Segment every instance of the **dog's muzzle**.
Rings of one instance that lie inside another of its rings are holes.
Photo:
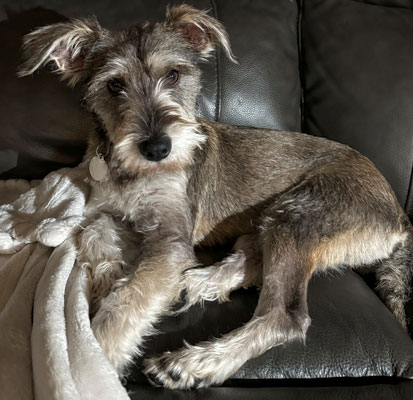
[[[160,136],[154,136],[139,145],[140,152],[147,160],[152,161],[158,162],[167,157],[170,153],[172,145],[170,137],[166,135]]]

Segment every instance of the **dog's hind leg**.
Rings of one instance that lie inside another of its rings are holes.
[[[177,312],[178,313],[185,311],[193,305],[197,303],[202,303],[205,301],[217,301],[221,302],[228,301],[230,293],[235,290],[252,286],[261,286],[262,282],[262,253],[257,240],[257,234],[248,234],[238,238],[233,248],[233,253],[226,257],[221,261],[209,266],[190,269],[184,272],[185,303]]]
[[[182,388],[202,387],[223,382],[232,375],[248,360],[258,356],[273,347],[281,345],[295,339],[304,340],[310,323],[306,299],[308,282],[313,272],[318,269],[336,268],[343,265],[351,267],[372,264],[389,256],[397,244],[402,243],[406,236],[405,230],[398,222],[398,213],[387,202],[387,195],[381,198],[366,191],[355,194],[351,190],[353,184],[351,170],[347,172],[342,162],[338,169],[310,177],[287,192],[265,210],[260,230],[260,238],[263,260],[263,284],[256,310],[252,319],[245,325],[215,340],[191,346],[147,360],[145,366],[145,373],[154,384],[172,388]],[[336,210],[346,210],[339,214]]]
[[[413,272],[413,234],[410,233],[405,242],[397,245],[390,257],[383,260],[377,265],[375,270],[377,282],[376,290],[386,305],[393,313],[404,328],[407,330],[405,310],[405,305],[409,298],[410,288]]]
[[[280,233],[278,228],[274,228],[271,232],[267,232],[265,241],[262,245],[263,255],[263,285],[256,310],[251,320],[243,326],[217,339],[193,346],[189,345],[182,349],[172,353],[168,352],[157,358],[145,360],[145,372],[151,382],[157,385],[172,388],[187,389],[197,387],[204,387],[213,384],[220,384],[236,372],[245,362],[251,358],[259,356],[271,348],[285,343],[294,339],[304,340],[310,321],[307,311],[306,298],[307,284],[312,267],[309,263],[309,258],[304,255],[300,246],[287,232]]]

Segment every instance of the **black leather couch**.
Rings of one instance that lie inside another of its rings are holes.
[[[204,94],[199,100],[199,112],[203,117],[228,123],[308,132],[349,144],[369,157],[391,183],[402,206],[413,218],[413,3],[409,0],[255,0],[187,1],[200,8],[209,9],[227,27],[239,65],[230,64],[218,51],[209,64],[204,65]],[[306,344],[294,343],[270,351],[257,359],[249,361],[233,378],[220,387],[184,392],[174,392],[150,387],[140,372],[139,359],[127,383],[132,399],[370,399],[413,399],[413,342],[370,288],[375,285],[371,277],[361,277],[352,272],[313,277],[309,289],[309,309],[312,320]],[[79,89],[68,89],[46,70],[33,77],[18,80],[15,73],[19,61],[21,36],[35,27],[73,17],[95,14],[104,26],[115,28],[125,27],[146,19],[158,20],[163,17],[168,0],[100,1],[74,1],[12,0],[3,2],[0,11],[1,81],[0,102],[0,179],[17,178],[40,178],[52,170],[80,162],[85,148],[85,138],[91,126],[90,118],[79,105]],[[152,354],[181,347],[183,338],[192,343],[226,332],[249,320],[257,300],[257,289],[236,291],[231,297],[231,302],[223,305],[209,304],[204,308],[194,307],[187,313],[163,321],[158,328],[163,333],[148,340],[147,353]],[[200,257],[207,263],[226,254],[226,248],[199,251]],[[408,312],[413,318],[413,305],[408,304]]]

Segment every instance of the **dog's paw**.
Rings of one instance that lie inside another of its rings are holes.
[[[163,387],[171,389],[184,389],[188,390],[201,388],[210,386],[212,383],[208,375],[198,370],[197,366],[190,364],[196,361],[186,356],[181,356],[182,352],[179,351],[175,352],[166,352],[161,356],[144,360],[144,373],[151,384],[158,387]]]
[[[195,304],[199,304],[203,306],[205,302],[219,301],[221,303],[229,300],[230,288],[226,286],[225,280],[217,279],[217,268],[214,264],[213,266],[198,268],[193,268],[184,272],[184,285],[185,289],[183,298],[182,299],[184,303],[178,310],[179,313],[186,311]]]
[[[119,304],[117,304],[117,298],[116,293],[112,293],[102,300],[100,307],[92,320],[91,325],[94,334],[109,362],[113,365],[119,376],[123,376],[126,367],[132,360],[134,354],[138,351],[134,347],[134,343],[130,341],[130,335],[127,334],[131,329],[131,324]]]
[[[94,316],[91,322],[91,327],[93,331],[95,337],[99,343],[105,355],[109,358],[111,344],[110,343],[110,337],[113,335],[112,331],[112,327],[115,322],[113,313],[102,303],[100,307]]]

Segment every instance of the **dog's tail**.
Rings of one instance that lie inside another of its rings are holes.
[[[407,330],[407,325],[405,309],[405,305],[409,299],[411,292],[411,287],[413,272],[413,228],[408,221],[407,231],[408,235],[405,241],[396,246],[390,257],[381,261],[376,270],[377,292],[387,306],[399,321],[403,327]]]

